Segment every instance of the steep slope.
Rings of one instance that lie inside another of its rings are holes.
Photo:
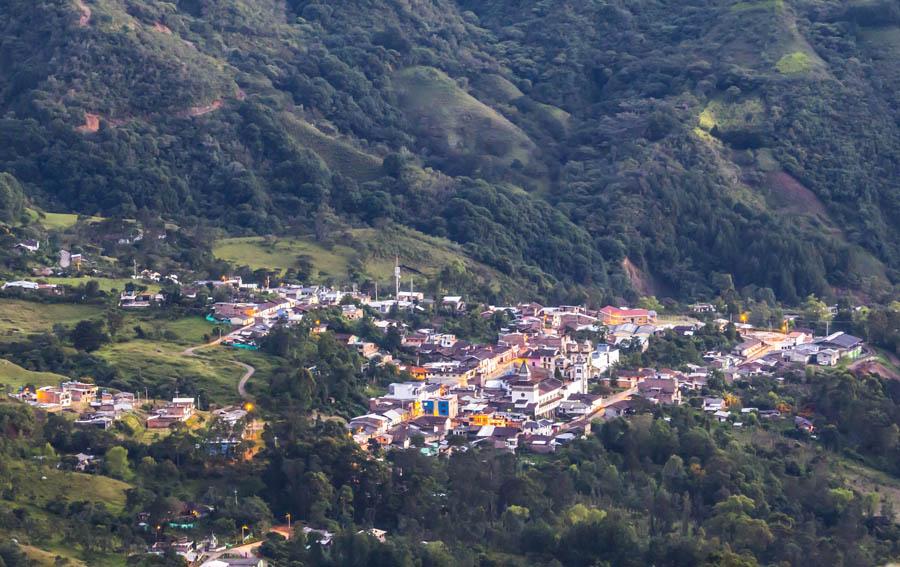
[[[683,292],[708,286],[700,275],[715,271],[732,272],[737,281],[767,285],[787,299],[834,286],[858,286],[867,278],[878,287],[888,281],[878,262],[862,270],[857,262],[861,246],[888,264],[887,278],[898,279],[898,185],[888,169],[896,152],[896,120],[877,121],[873,128],[862,113],[896,115],[892,91],[879,89],[881,71],[856,64],[873,60],[842,3],[777,1],[749,2],[626,3],[564,2],[550,7],[537,2],[495,3],[461,2],[502,39],[502,50],[523,45],[509,61],[513,71],[531,81],[531,95],[572,111],[573,130],[564,175],[552,200],[595,235],[616,240],[640,267],[651,270]],[[815,225],[766,202],[765,176],[772,171],[787,173],[811,190],[833,222]],[[872,179],[863,186],[849,187],[853,179]],[[878,145],[861,129],[872,128]],[[553,73],[535,74],[532,70],[553,68]],[[868,8],[889,12],[888,5]]]
[[[223,222],[235,233],[301,232],[333,212],[345,226],[360,228],[395,222],[460,244],[472,259],[546,292],[571,296],[586,288],[635,299],[623,261],[679,296],[702,296],[712,291],[713,273],[731,273],[738,284],[770,287],[787,300],[840,288],[882,290],[897,280],[900,267],[900,139],[897,123],[897,21],[890,4],[795,0],[653,2],[436,0],[431,2],[280,0],[185,0],[164,4],[144,0],[0,1],[0,134],[0,171],[9,171],[44,209],[132,217],[142,210],[172,218]]]

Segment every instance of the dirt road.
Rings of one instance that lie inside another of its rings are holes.
[[[237,386],[238,392],[242,399],[248,400],[252,398],[246,391],[246,385],[248,381],[253,375],[255,372],[255,368],[248,364],[238,361],[231,361],[235,364],[240,366],[245,369],[245,373],[240,379]]]
[[[235,360],[231,360],[232,363],[240,367],[245,371],[238,383],[237,390],[240,397],[245,400],[250,400],[251,396],[247,393],[246,388],[247,383],[254,374],[256,369],[251,365]],[[207,343],[187,348],[181,354],[185,356],[197,356],[196,351],[205,348],[215,346],[222,342],[229,335],[225,335]],[[248,325],[228,334],[238,333],[253,326],[254,325]]]

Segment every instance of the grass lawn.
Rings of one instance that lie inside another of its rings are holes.
[[[118,369],[123,379],[131,388],[139,389],[145,386],[163,395],[173,395],[179,380],[191,382],[202,394],[204,404],[211,401],[218,403],[230,403],[238,400],[236,385],[243,371],[235,365],[227,361],[211,357],[201,352],[196,356],[186,356],[181,354],[182,346],[172,343],[147,340],[133,340],[122,343],[117,343],[105,346],[96,353]]]
[[[69,326],[76,324],[80,320],[96,317],[103,312],[103,307],[95,305],[69,304],[47,304],[15,299],[4,299],[0,304],[0,336],[14,337],[18,335],[45,332],[52,330],[53,325],[57,323]]]
[[[27,384],[33,384],[39,387],[45,385],[54,385],[66,380],[68,377],[50,372],[37,372],[28,370],[9,361],[4,359],[0,359],[0,384],[4,385],[12,389],[16,389]]]

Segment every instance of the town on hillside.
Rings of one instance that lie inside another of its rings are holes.
[[[731,385],[763,378],[779,380],[792,371],[854,363],[870,354],[864,340],[841,331],[821,333],[798,326],[787,316],[779,329],[754,327],[743,317],[723,316],[712,303],[696,303],[678,314],[662,316],[654,309],[624,306],[544,305],[535,302],[489,306],[457,294],[428,297],[421,291],[395,289],[389,298],[325,285],[251,283],[236,275],[181,283],[178,277],[145,270],[133,274],[134,285],[115,295],[116,306],[125,312],[152,313],[168,310],[174,295],[182,301],[204,297],[204,317],[219,333],[197,347],[260,352],[275,331],[290,329],[316,337],[326,334],[360,358],[360,371],[381,367],[392,380],[375,385],[365,410],[342,421],[348,436],[372,458],[393,450],[415,450],[429,458],[482,448],[500,452],[548,454],[587,436],[596,423],[674,406],[691,405],[727,427],[742,428],[762,420],[780,424],[808,436],[817,435],[808,411],[777,404],[773,407],[747,407],[726,390]],[[116,431],[137,427],[150,434],[186,429],[207,432],[200,447],[207,458],[249,462],[264,446],[265,421],[244,390],[239,392],[245,403],[219,406],[177,393],[166,399],[99,386],[85,378],[31,385],[8,391],[8,398],[45,412],[70,416],[74,427]],[[175,553],[192,565],[208,567],[267,565],[257,554],[261,534],[241,533],[238,543],[220,543],[215,533],[196,538],[197,528],[215,511],[195,503],[164,515],[147,553]],[[702,363],[648,367],[633,363],[656,342],[673,338],[714,337],[717,347],[701,353]],[[65,298],[65,287],[18,279],[2,285],[3,290],[24,298],[31,294]],[[104,456],[83,452],[66,456],[67,468],[86,473],[103,471]],[[485,322],[490,333],[459,337],[451,323],[467,318]],[[321,526],[305,525],[304,533],[327,549],[335,534]],[[370,321],[376,337],[346,331],[362,321]],[[148,513],[134,518],[139,529],[152,532]],[[147,292],[145,284],[161,282],[167,286]],[[290,538],[291,530],[275,525],[275,531]],[[386,532],[372,527],[374,537],[384,539]]]

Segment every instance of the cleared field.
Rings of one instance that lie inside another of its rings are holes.
[[[752,129],[760,127],[767,118],[768,112],[763,102],[758,98],[753,97],[739,102],[729,102],[722,100],[712,100],[699,115],[698,124],[701,129],[709,131],[715,128],[722,130]]]
[[[394,266],[397,256],[403,265],[411,267],[428,275],[433,275],[445,266],[458,262],[464,265],[475,265],[476,263],[468,259],[460,246],[448,240],[429,236],[413,230],[405,229],[396,229],[389,232],[383,232],[376,229],[353,229],[352,234],[354,239],[364,244],[367,251],[366,264],[366,271],[378,279],[388,279],[392,277]]]
[[[0,359],[0,384],[1,384],[13,389],[21,387],[27,384],[33,384],[37,386],[48,385],[54,385],[66,380],[66,376],[50,372],[39,372],[28,370],[10,361],[4,359]]]
[[[34,211],[33,217],[47,230],[64,230],[72,227],[79,221],[79,215],[72,213],[47,213],[49,212],[39,213]],[[105,219],[101,217],[95,216],[87,217],[88,222],[99,222]]]
[[[313,150],[328,166],[333,171],[340,172],[359,181],[369,181],[377,179],[382,176],[382,160],[375,156],[368,154],[341,140],[323,133],[314,126],[286,112],[283,116],[285,126],[290,134],[303,146]]]
[[[752,10],[783,10],[784,7],[783,0],[760,0],[756,1],[743,1],[732,5],[731,10],[735,12],[742,12]]]
[[[87,567],[86,563],[71,556],[38,548],[30,545],[19,545],[30,561],[34,562],[38,567],[55,567],[61,564],[57,561],[57,557],[62,557],[69,562],[64,564],[73,567]]]
[[[146,331],[156,331],[166,334],[165,341],[178,346],[193,346],[205,342],[204,335],[211,335],[215,333],[216,325],[199,316],[182,318],[173,320],[159,319],[136,312],[131,312],[125,321],[123,334],[127,336],[135,325],[139,325]],[[175,349],[174,345],[169,349]]]
[[[675,326],[682,325],[692,325],[699,322],[698,319],[685,315],[660,315],[657,322],[661,325],[671,325]]]
[[[393,83],[399,94],[405,113],[417,129],[420,136],[436,149],[447,150],[456,153],[495,157],[509,163],[516,160],[527,165],[535,145],[521,129],[495,110],[477,99],[458,86],[454,80],[441,71],[430,67],[411,67],[394,74]]]
[[[524,93],[510,81],[502,76],[497,74],[483,74],[475,79],[475,84],[477,88],[486,93],[488,93],[497,100],[509,103],[525,95]]]
[[[318,244],[299,239],[281,238],[270,240],[263,237],[243,237],[218,240],[213,249],[213,254],[218,258],[223,259],[238,265],[245,265],[253,269],[265,268],[285,270],[297,266],[299,256],[306,255],[311,257],[314,268],[324,276],[342,276],[347,274],[349,258],[355,253],[352,248],[340,245],[328,249]]]
[[[178,336],[178,341],[184,344],[193,345],[204,341],[204,334],[212,334],[216,326],[202,317],[187,317],[177,320],[160,322],[160,328],[164,331],[169,331]]]
[[[783,74],[794,74],[807,72],[812,69],[812,61],[809,55],[801,51],[796,51],[782,56],[776,64],[776,69]]]
[[[349,231],[350,239],[346,244],[335,246],[329,249],[307,240],[286,237],[273,240],[260,237],[229,238],[218,241],[212,250],[215,256],[238,265],[246,265],[254,269],[263,268],[283,270],[297,265],[297,256],[304,254],[312,258],[314,280],[321,280],[330,277],[346,278],[350,264],[354,257],[360,257],[366,274],[378,280],[389,280],[392,276],[395,261],[399,256],[400,263],[430,276],[435,274],[448,265],[461,264],[493,280],[503,279],[499,273],[467,258],[462,247],[448,240],[429,236],[413,230],[404,228],[394,228],[389,230],[367,229],[353,229]]]
[[[47,304],[15,299],[4,299],[0,304],[0,340],[4,337],[16,337],[25,334],[45,332],[52,330],[54,324],[73,325],[81,320],[96,317],[102,313],[102,307],[94,305],[68,304]]]
[[[136,390],[146,387],[170,396],[180,383],[188,382],[204,395],[205,402],[213,401],[224,403],[236,401],[238,398],[236,389],[237,383],[243,371],[230,362],[207,357],[200,352],[198,356],[188,356],[181,354],[180,346],[172,343],[143,340],[134,340],[129,342],[107,345],[96,353],[118,369],[126,386]]]
[[[64,471],[30,464],[15,463],[10,469],[13,484],[17,485],[30,504],[43,508],[49,503],[62,500],[66,502],[81,501],[101,503],[114,513],[120,513],[124,508],[126,501],[126,491],[131,488],[129,484],[109,477]]]
[[[238,361],[254,367],[255,372],[246,384],[245,388],[251,396],[266,388],[272,375],[278,368],[277,359],[269,355],[254,351],[217,346],[200,351],[207,357],[230,364],[237,370],[243,373],[243,368],[239,368],[233,361]]]

